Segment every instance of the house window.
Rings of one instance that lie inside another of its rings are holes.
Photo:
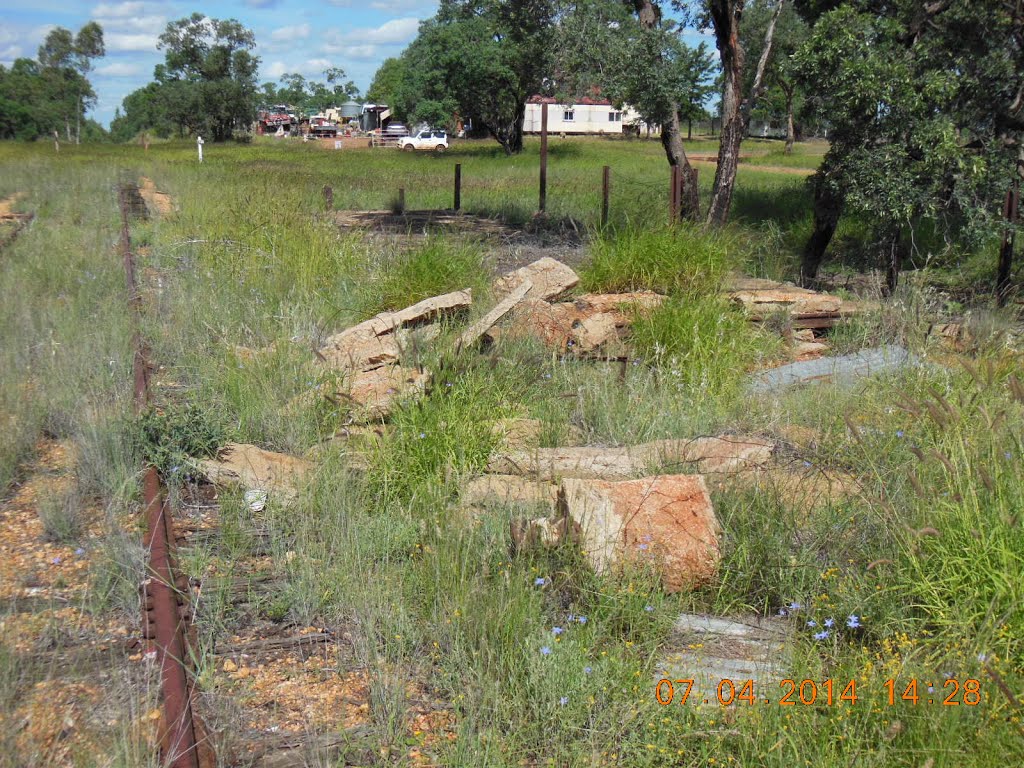
[[[609,122],[622,122],[622,111],[610,111],[609,114]]]
[[[574,121],[574,110],[570,109],[563,110],[563,122],[570,122]]]

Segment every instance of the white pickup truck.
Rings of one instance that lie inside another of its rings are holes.
[[[444,152],[449,146],[446,132],[440,131],[423,130],[413,135],[400,139],[399,146],[403,151],[428,150],[440,153]]]

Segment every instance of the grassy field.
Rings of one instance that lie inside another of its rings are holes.
[[[786,157],[776,141],[745,143],[731,226],[721,234],[666,226],[668,173],[659,144],[640,141],[552,141],[547,239],[585,242],[580,273],[586,291],[659,290],[670,299],[635,325],[636,364],[626,369],[565,359],[535,343],[502,340],[489,354],[445,352],[456,327],[417,354],[436,379],[431,394],[396,411],[385,434],[361,449],[365,470],[343,442],[324,442],[346,424],[343,409],[302,395],[332,381],[308,350],[326,335],[431,294],[473,286],[475,315],[490,309],[494,242],[450,235],[411,239],[340,230],[323,214],[322,186],[332,184],[337,209],[388,209],[401,186],[410,209],[450,207],[453,164],[462,163],[466,211],[525,225],[536,210],[537,142],[512,159],[490,144],[458,144],[445,156],[322,148],[267,139],[250,145],[208,145],[203,166],[187,142],[142,148],[0,145],[0,198],[22,191],[15,209],[36,211],[36,220],[0,256],[0,482],[8,511],[22,508],[23,491],[41,471],[39,457],[55,443],[68,448],[62,482],[23,504],[37,513],[47,562],[31,566],[33,577],[55,558],[84,558],[76,623],[137,626],[141,559],[137,483],[144,457],[158,461],[177,495],[195,486],[186,458],[231,440],[318,459],[313,478],[294,503],[252,512],[237,492],[220,494],[216,533],[182,559],[191,577],[242,572],[258,557],[279,587],[244,611],[216,591],[203,599],[198,629],[205,652],[253,621],[329,628],[351,639],[352,657],[329,674],[366,673],[368,727],[347,764],[478,766],[915,766],[1004,765],[1023,752],[1024,638],[1024,390],[1020,352],[1007,340],[1019,317],[950,298],[927,270],[907,275],[896,295],[831,332],[834,350],[900,342],[926,362],[890,378],[863,379],[850,391],[823,385],[778,396],[750,396],[742,377],[786,356],[777,327],[756,328],[718,296],[728,272],[787,278],[811,225],[805,175],[819,163],[825,147],[805,144]],[[574,546],[511,553],[508,508],[473,520],[458,507],[460,491],[496,447],[492,421],[516,415],[542,419],[545,445],[560,445],[572,431],[589,445],[628,445],[652,439],[737,432],[775,439],[801,478],[836,478],[849,490],[831,499],[809,498],[787,486],[728,484],[712,493],[723,532],[723,561],[717,579],[692,594],[666,595],[656,572],[643,566],[597,577]],[[683,610],[726,616],[785,615],[794,635],[790,677],[836,682],[836,702],[780,706],[780,680],[757,680],[774,703],[662,707],[655,698],[655,665],[675,619]],[[13,609],[0,618],[0,765],[159,765],[139,721],[152,705],[152,680],[139,673],[89,738],[70,751],[3,725],[22,721],[28,695],[65,677],[59,666],[25,663],[26,647],[49,651],[69,619],[57,611],[42,630],[28,628]],[[144,289],[144,335],[151,347],[157,411],[140,420],[130,414],[131,330],[117,245],[117,184],[146,175],[173,198],[175,212],[132,226]],[[199,660],[207,707],[228,724],[227,699],[253,693],[207,651]],[[949,351],[928,329],[951,316],[965,316],[973,339],[964,351]],[[442,739],[412,714],[419,700],[434,701],[447,718]],[[612,167],[611,227],[599,233],[601,165]],[[862,226],[849,222],[839,235],[849,253]],[[3,594],[32,585],[15,568]],[[700,163],[700,188],[710,190],[714,166]],[[856,680],[858,701],[838,700],[850,680]],[[273,351],[250,358],[237,350],[271,346]],[[715,143],[701,141],[688,149],[712,154]],[[318,723],[340,727],[322,707]]]

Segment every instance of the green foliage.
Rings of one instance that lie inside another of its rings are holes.
[[[818,179],[852,211],[866,215],[883,234],[919,226],[923,219],[951,236],[964,235],[977,244],[999,229],[1000,203],[1018,166],[1017,148],[1024,134],[1012,100],[1024,85],[1024,49],[1020,44],[1021,9],[1006,4],[955,0],[922,12],[917,2],[888,3],[881,12],[869,2],[846,3],[819,16],[809,41],[794,56],[796,76],[808,92],[807,107],[814,118],[829,124],[832,145]]]
[[[141,416],[138,426],[140,452],[146,463],[156,466],[163,477],[169,480],[184,477],[189,474],[188,459],[214,456],[225,440],[227,432],[223,422],[211,410],[203,408],[193,403],[161,410],[150,409]]]
[[[509,155],[522,151],[522,133],[526,99],[541,91],[552,56],[552,20],[555,10],[551,0],[514,0],[507,2],[492,0],[444,0],[434,18],[423,23],[418,36],[402,55],[405,76],[394,96],[397,113],[409,120],[451,124],[456,114],[487,129]]]
[[[38,51],[38,61],[23,58],[15,61],[9,70],[0,64],[0,139],[11,138],[30,140],[60,132],[71,142],[74,124],[76,142],[80,140],[81,123],[86,111],[95,101],[96,96],[87,78],[94,60],[105,55],[102,27],[95,22],[87,22],[74,37],[67,28],[56,27],[49,31]]]
[[[405,63],[402,58],[390,57],[383,61],[374,76],[366,95],[368,101],[391,105],[396,105],[398,95],[402,89],[404,82],[409,76]],[[441,125],[443,121],[435,124]]]
[[[214,141],[230,140],[234,128],[247,128],[255,116],[257,90],[255,80],[260,60],[250,52],[255,46],[254,34],[234,19],[218,20],[194,12],[191,17],[168,23],[158,46],[165,51],[165,62],[154,69],[155,81],[129,95],[123,102],[125,113],[112,123],[112,132],[122,140],[130,139],[143,130],[153,130],[159,135],[167,136],[172,126],[182,133],[205,134]]]
[[[400,309],[432,296],[473,287],[477,296],[486,289],[487,283],[482,264],[482,252],[474,244],[462,244],[439,238],[432,238],[428,243],[397,255],[379,264],[364,303],[364,314],[371,315],[386,309]]]
[[[267,82],[262,85],[259,97],[263,105],[288,104],[304,114],[314,114],[359,97],[359,90],[352,81],[345,81],[346,75],[343,69],[332,67],[323,72],[326,82],[308,81],[299,73],[285,73],[280,79],[281,87],[276,87],[272,82]]]
[[[717,296],[670,297],[659,307],[637,315],[633,324],[633,340],[637,351],[645,360],[654,360],[669,372],[669,380],[682,390],[706,390],[724,398],[736,392],[742,384],[741,372],[752,370],[780,346],[776,336],[751,327],[745,315]]]
[[[695,226],[683,225],[673,228],[648,228],[611,234],[597,239],[592,247],[592,258],[581,274],[582,286],[590,292],[622,292],[638,290],[649,290],[677,295],[695,296],[709,294],[717,290],[728,266],[730,253],[734,246],[725,235],[710,234]]]

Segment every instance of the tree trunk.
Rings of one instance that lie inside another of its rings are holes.
[[[75,141],[76,145],[80,145],[80,128],[81,124],[82,104],[82,97],[79,93],[78,105],[78,109],[76,113],[76,134]]]
[[[784,153],[789,156],[792,152],[795,141],[795,129],[793,115],[793,103],[794,87],[790,84],[788,86],[780,80],[780,85],[785,95],[786,100],[787,128],[786,141]]]
[[[772,16],[766,29],[763,47],[755,72],[754,80],[750,91],[745,102],[743,134],[745,136],[749,129],[749,122],[757,101],[764,89],[764,77],[771,54],[776,24],[784,5],[784,0],[778,0]]]
[[[996,297],[998,306],[1005,306],[1009,298],[1011,286],[1011,279],[1015,242],[1015,234],[1012,228],[1018,220],[1019,204],[1019,179],[1015,179],[1007,193],[1003,213],[1008,226],[1007,231],[1004,233],[1000,249],[996,282]]]
[[[815,281],[820,265],[823,261],[825,252],[836,230],[842,208],[842,201],[834,192],[820,169],[814,179],[813,230],[803,252],[800,274],[800,284],[807,287]]]
[[[739,38],[739,25],[745,0],[711,0],[710,9],[723,71],[724,84],[722,99],[722,125],[717,165],[712,194],[705,223],[710,226],[723,226],[728,217],[738,164],[739,149],[743,138],[745,120],[741,109],[744,54]]]
[[[692,119],[688,119],[688,130],[687,141],[692,140]]]
[[[64,121],[65,127],[66,139],[68,143],[72,143],[72,137],[70,127],[70,123],[69,119],[65,113]]]
[[[661,142],[670,166],[679,166],[682,172],[683,184],[683,193],[680,208],[680,218],[696,220],[699,215],[699,193],[694,181],[695,175],[686,155],[682,140],[678,104],[673,101],[670,106],[671,118],[661,126]],[[633,0],[633,5],[641,26],[645,29],[654,29],[661,24],[661,9],[651,0]]]
[[[903,252],[901,242],[901,230],[897,227],[892,231],[885,234],[882,241],[884,254],[886,261],[886,276],[887,294],[892,295],[896,290],[903,259]]]
[[[523,127],[525,116],[525,98],[520,100],[515,117],[512,122],[493,126],[487,126],[489,131],[502,147],[507,156],[521,153],[523,149]]]

